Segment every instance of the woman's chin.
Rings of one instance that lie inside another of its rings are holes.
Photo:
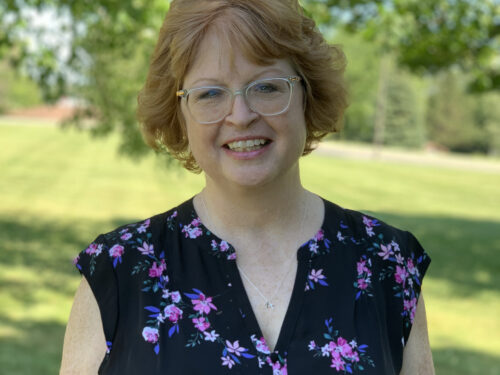
[[[225,180],[225,184],[229,184],[237,188],[248,189],[252,189],[261,188],[266,186],[277,185],[290,184],[291,182],[289,178],[291,174],[293,167],[281,165],[281,168],[278,163],[263,163],[258,165],[234,166],[229,166],[222,170],[222,180]]]

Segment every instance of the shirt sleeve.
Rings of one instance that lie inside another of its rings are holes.
[[[102,323],[108,349],[110,351],[115,333],[118,320],[118,288],[116,275],[109,252],[109,247],[103,235],[99,235],[86,249],[83,249],[73,262],[83,277],[84,276],[90,286],[99,307]]]
[[[407,243],[405,249],[402,249],[404,260],[404,269],[399,271],[402,279],[404,279],[403,286],[403,304],[402,308],[403,326],[403,346],[407,343],[414,320],[416,311],[417,303],[421,294],[422,282],[431,261],[429,256],[411,232],[407,232]]]

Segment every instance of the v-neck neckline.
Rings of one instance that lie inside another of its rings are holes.
[[[323,204],[323,218],[320,227],[311,238],[298,247],[296,252],[297,260],[297,268],[292,291],[288,305],[282,322],[279,330],[278,339],[274,348],[270,355],[271,360],[275,363],[278,359],[277,355],[285,355],[288,346],[291,341],[294,332],[294,328],[299,317],[305,291],[305,287],[307,279],[307,275],[312,259],[316,254],[310,251],[309,244],[317,239],[319,233],[325,233],[329,214],[329,207],[326,200],[319,196]],[[236,294],[241,304],[240,312],[249,332],[249,336],[256,334],[260,338],[264,338],[267,345],[267,340],[264,336],[256,315],[249,298],[247,291],[244,286],[241,273],[238,269],[236,261],[236,256],[232,257],[224,257],[226,270],[231,274],[231,278],[236,285],[232,285],[237,290]],[[207,228],[198,215],[194,206],[194,196],[189,201],[189,209],[191,212],[191,216],[199,221],[199,226],[203,232],[208,234],[208,237],[203,236],[203,240],[209,245],[214,241],[220,243],[224,241],[229,247],[228,254],[236,254],[234,246],[229,242],[217,236],[214,232]],[[210,246],[206,247],[208,252]]]
[[[309,251],[307,247],[311,242],[315,240],[317,235],[321,232],[326,232],[326,225],[329,207],[328,206],[328,202],[324,199],[322,197],[318,196],[321,200],[323,205],[323,218],[319,229],[315,231],[314,235],[297,248],[296,255],[298,260],[302,259],[306,259],[316,254]],[[235,247],[229,242],[220,237],[211,230],[205,225],[196,211],[194,204],[194,195],[185,203],[188,203],[187,207],[190,212],[191,217],[198,220],[198,224],[203,233],[206,233],[208,237],[208,241],[210,243],[214,240],[219,243],[224,242],[229,246],[228,250],[228,254],[236,253]],[[228,258],[227,256],[226,259],[231,260],[236,260],[236,257]],[[204,237],[204,241],[207,238],[207,237]]]

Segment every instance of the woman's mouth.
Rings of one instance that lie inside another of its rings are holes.
[[[232,151],[237,152],[249,152],[258,150],[262,148],[267,144],[270,143],[270,140],[264,139],[251,139],[247,140],[244,140],[231,142],[224,145],[224,147]]]

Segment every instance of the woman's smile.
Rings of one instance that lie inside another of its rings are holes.
[[[232,158],[239,160],[247,160],[256,158],[268,151],[271,146],[272,142],[270,139],[263,137],[246,136],[248,137],[240,137],[232,140],[224,144],[223,147],[227,155]]]
[[[192,154],[209,179],[223,185],[234,184],[241,186],[259,186],[270,183],[281,184],[290,184],[286,176],[298,174],[298,161],[304,150],[306,138],[306,128],[303,107],[303,92],[299,83],[294,90],[290,90],[289,106],[277,115],[262,115],[251,109],[244,95],[236,95],[226,116],[216,123],[199,123],[191,114],[184,100],[181,104]],[[206,85],[217,85],[233,91],[247,87],[257,80],[262,80],[266,83],[259,86],[249,95],[263,95],[269,92],[271,100],[275,92],[271,81],[276,78],[286,88],[288,77],[297,75],[289,61],[285,59],[277,59],[264,66],[248,60],[243,52],[236,48],[229,49],[220,41],[215,33],[208,33],[202,42],[192,65],[185,77],[183,88],[188,90]],[[207,100],[208,106],[217,101],[217,97],[203,97],[198,100]],[[203,116],[203,112],[197,112],[198,116]]]

